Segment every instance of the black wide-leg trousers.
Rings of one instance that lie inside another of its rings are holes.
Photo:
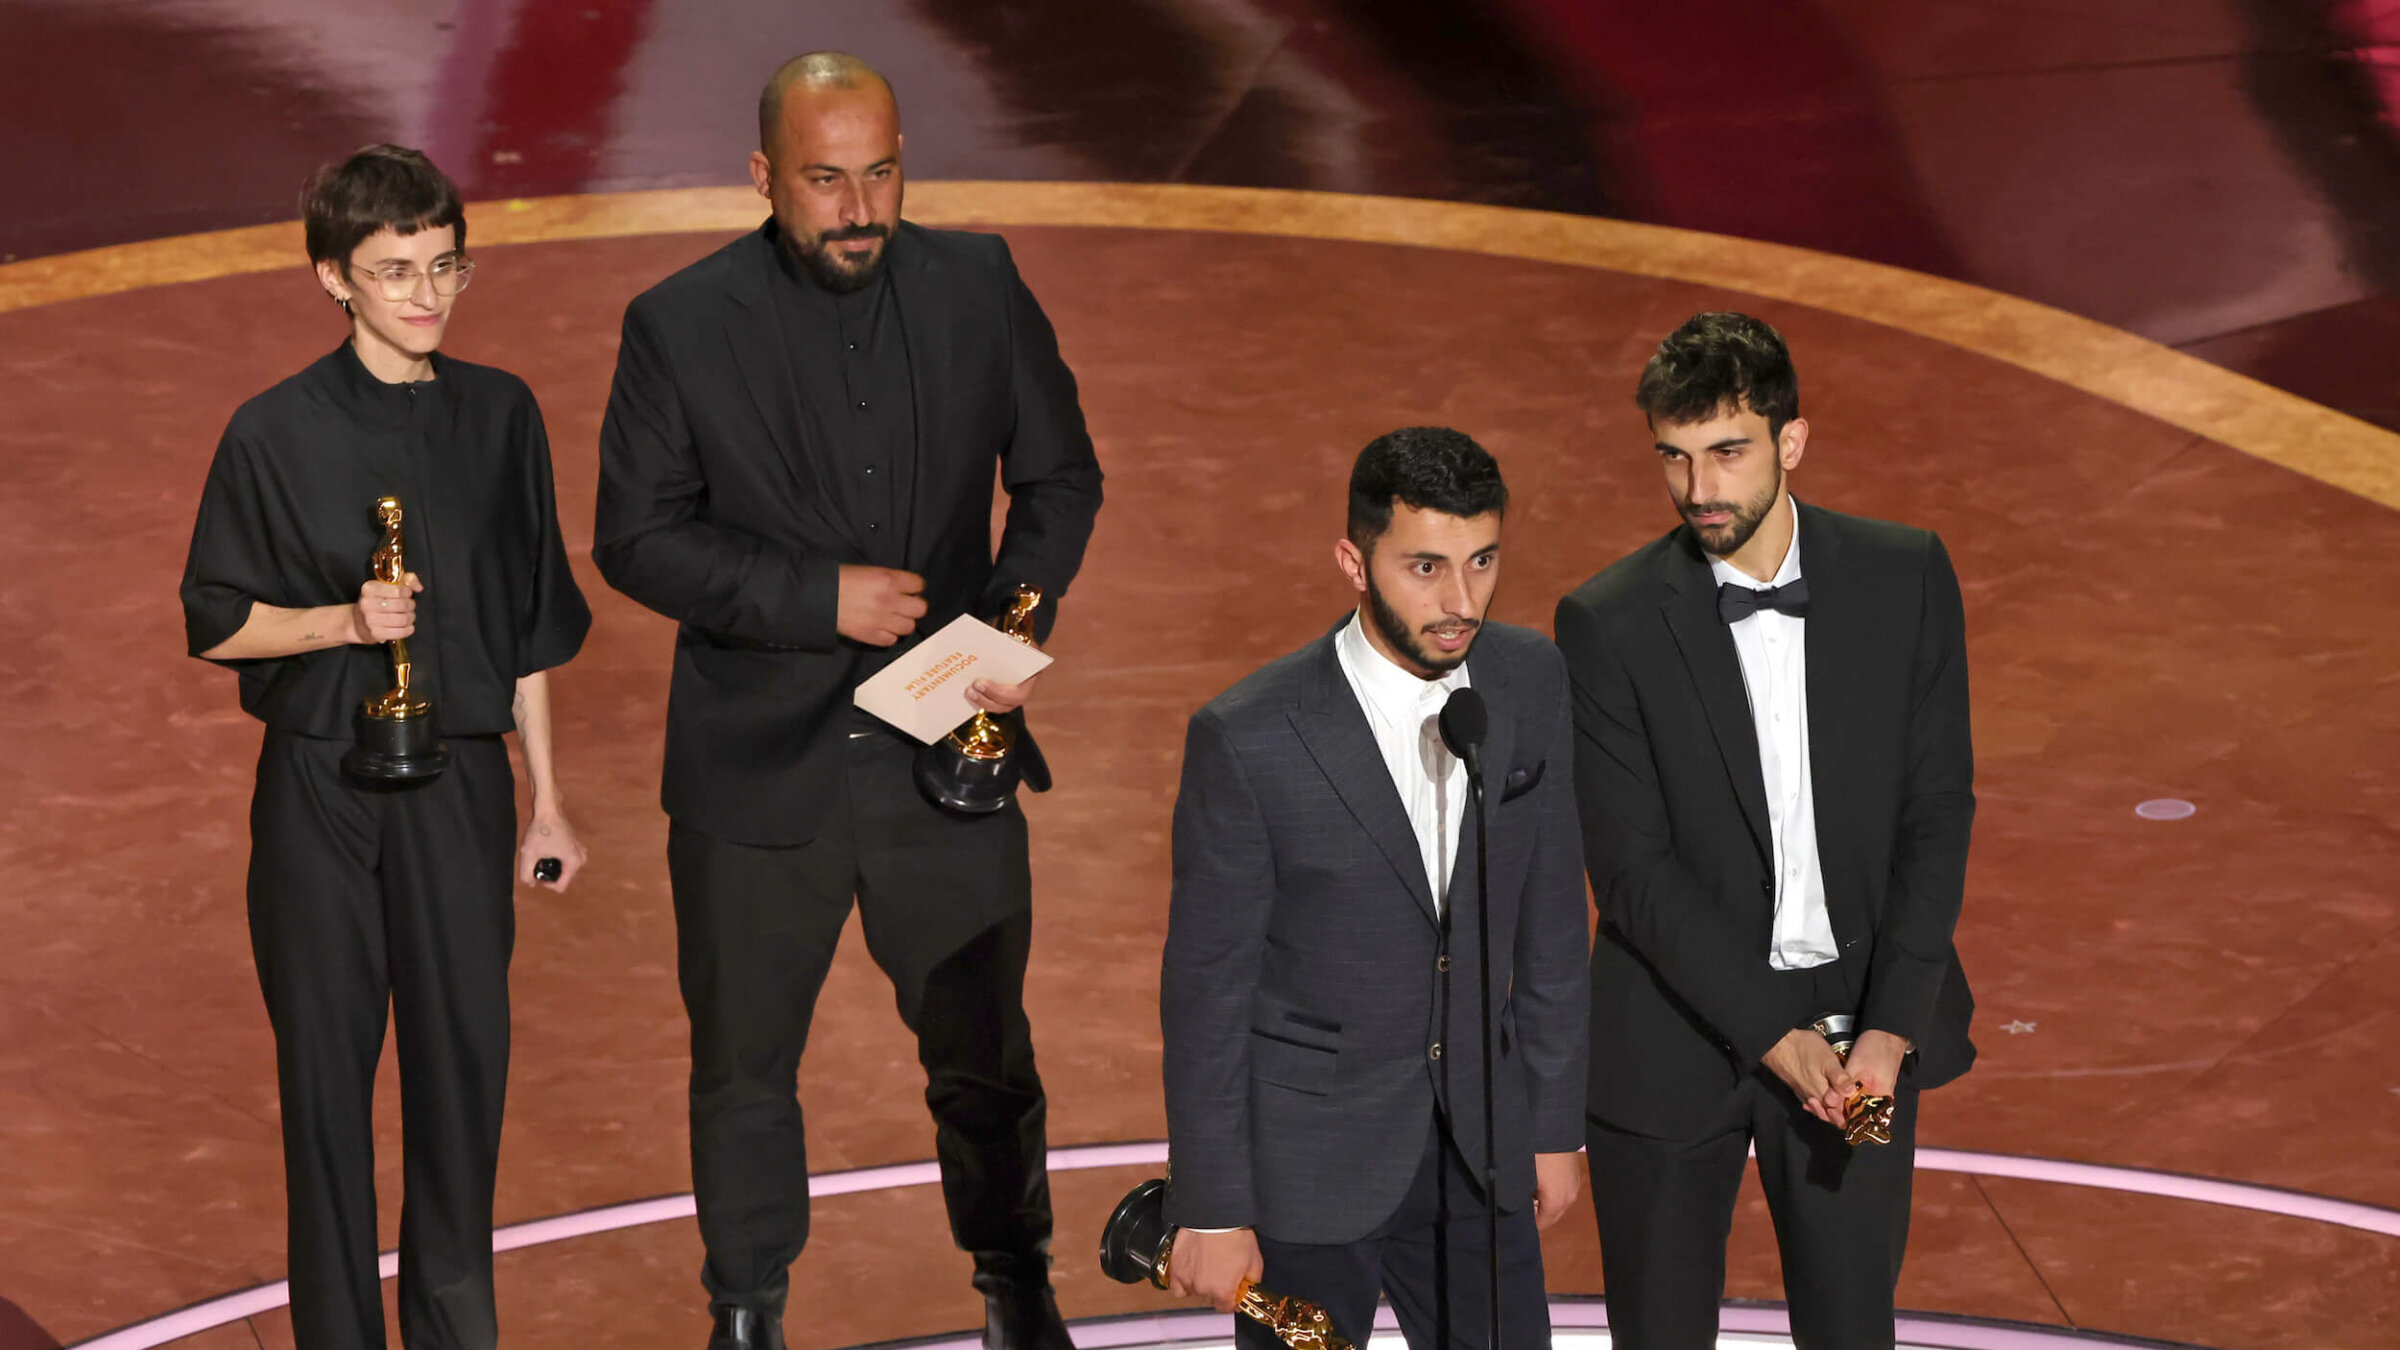
[[[1707,1350],[1717,1344],[1719,1307],[1726,1279],[1726,1249],[1743,1173],[1752,1144],[1778,1242],[1794,1344],[1802,1350],[1887,1350],[1895,1344],[1895,1293],[1909,1228],[1918,1092],[1904,1069],[1890,1143],[1851,1146],[1837,1129],[1808,1115],[1784,1084],[1761,1068],[1746,1076],[1727,1097],[1711,1126],[1689,1139],[1656,1139],[1622,1131],[1596,1119],[1587,1123],[1587,1151],[1602,1254],[1605,1295],[1613,1344],[1629,1350]]]
[[[899,1015],[917,1038],[950,1225],[958,1246],[974,1255],[977,1286],[1046,1287],[1052,1219],[1046,1171],[1046,1101],[1035,1067],[1022,990],[1032,934],[1026,821],[1016,806],[973,820],[948,814],[928,803],[912,781],[914,744],[880,730],[847,739],[842,782],[816,837],[803,845],[773,848],[732,842],[679,824],[670,829],[669,860],[678,928],[679,976],[692,1034],[690,1101],[694,1188],[706,1256],[702,1279],[712,1301],[778,1313],[809,1228],[808,1166],[796,1075],[818,996],[855,897],[869,953],[894,985]]]
[[[507,976],[513,943],[515,788],[506,749],[498,737],[453,737],[451,766],[431,783],[386,793],[354,788],[338,769],[348,744],[269,730],[263,742],[252,809],[248,904],[254,956],[276,1043],[288,1198],[290,1302],[295,1341],[304,1350],[378,1350],[386,1344],[378,1275],[372,1096],[388,1011],[396,1030],[402,1089],[404,1192],[400,1237],[399,1310],[402,1341],[411,1350],[489,1350],[497,1344],[491,1245],[493,1200],[510,1040]]]
[[[1389,1299],[1405,1343],[1413,1350],[1479,1350],[1487,1345],[1490,1311],[1489,1219],[1475,1174],[1437,1118],[1426,1126],[1427,1142],[1417,1175],[1393,1215],[1358,1242],[1302,1245],[1258,1235],[1262,1259],[1261,1289],[1276,1295],[1301,1298],[1324,1309],[1338,1334],[1360,1348],[1368,1344],[1380,1295]],[[1498,1218],[1501,1332],[1507,1350],[1549,1350],[1551,1335],[1542,1253],[1533,1205],[1528,1201]],[[1235,1344],[1242,1350],[1280,1350],[1276,1336],[1262,1325],[1243,1317],[1235,1323]]]

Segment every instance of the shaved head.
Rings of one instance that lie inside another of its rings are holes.
[[[862,58],[846,53],[819,50],[794,57],[777,69],[760,92],[758,114],[761,152],[773,157],[779,128],[782,124],[786,99],[796,87],[807,93],[877,91],[896,108],[896,98],[887,79]]]
[[[824,287],[838,293],[864,288],[881,276],[885,247],[899,227],[904,192],[898,108],[887,80],[859,57],[835,52],[811,52],[785,62],[760,92],[760,148],[749,156],[755,189],[771,203],[781,246]]]

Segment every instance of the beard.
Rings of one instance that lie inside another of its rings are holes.
[[[780,231],[789,253],[821,287],[835,294],[849,294],[866,288],[880,277],[889,254],[890,229],[882,224],[866,224],[822,232],[804,247],[796,242],[798,236],[791,230]],[[871,238],[885,241],[867,262],[853,265],[839,258],[832,250],[837,243]]]
[[[1738,551],[1751,540],[1776,502],[1782,487],[1784,472],[1778,459],[1773,477],[1760,494],[1745,502],[1721,501],[1680,505],[1679,510],[1694,530],[1705,552],[1717,557],[1726,557]],[[1693,516],[1729,511],[1732,517],[1725,525],[1711,527],[1698,526]]]
[[[1419,632],[1411,629],[1406,620],[1393,609],[1375,584],[1371,571],[1366,579],[1370,619],[1391,648],[1405,657],[1420,673],[1427,672],[1438,676],[1464,664],[1472,650],[1472,638],[1457,654],[1444,654],[1430,649],[1420,641]],[[1480,630],[1480,620],[1456,621],[1445,619],[1442,624],[1427,627],[1462,627],[1471,633]]]

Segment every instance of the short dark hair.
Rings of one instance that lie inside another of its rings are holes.
[[[1652,424],[1682,425],[1746,409],[1767,418],[1771,436],[1779,436],[1785,424],[1800,416],[1797,374],[1782,336],[1768,323],[1738,312],[1712,311],[1693,316],[1661,342],[1640,376],[1634,401]]]
[[[1509,495],[1495,459],[1471,437],[1452,428],[1424,426],[1397,429],[1373,440],[1359,454],[1350,480],[1346,532],[1348,540],[1365,550],[1390,526],[1396,503],[1464,518],[1495,512],[1505,513]]]
[[[465,252],[466,228],[463,205],[456,185],[419,150],[388,144],[366,146],[342,161],[321,166],[303,189],[300,202],[308,255],[312,262],[330,261],[346,266],[354,249],[386,227],[405,237],[424,229],[454,227],[457,250]]]

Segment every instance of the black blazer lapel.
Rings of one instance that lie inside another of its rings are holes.
[[[1772,845],[1755,726],[1735,644],[1717,609],[1714,576],[1688,525],[1678,532],[1677,546],[1670,554],[1667,582],[1670,593],[1662,604],[1662,614],[1674,638],[1702,704],[1755,846],[1773,874]]]
[[[787,284],[773,251],[778,245],[762,230],[745,241],[744,262],[727,292],[736,303],[725,311],[727,338],[737,372],[777,450],[802,491],[802,501],[813,505],[831,500],[831,484],[825,480],[823,468],[804,448],[806,415],[786,357],[786,340],[769,297],[771,286]],[[843,513],[818,509],[811,512],[851,543],[861,558],[867,553]]]
[[[908,523],[903,556],[916,561],[915,542],[928,540],[943,527],[940,516],[954,499],[946,484],[926,482],[927,471],[947,467],[929,463],[924,447],[950,445],[945,416],[952,403],[945,390],[932,388],[935,378],[959,369],[952,356],[956,348],[957,307],[940,293],[939,261],[911,225],[903,222],[887,245],[887,264],[902,325],[911,374],[915,435],[905,479],[893,485],[897,498],[913,493],[913,508]]]
[[[1300,705],[1289,716],[1304,745],[1354,818],[1381,850],[1430,922],[1439,923],[1420,846],[1366,717],[1339,666],[1332,633],[1317,642],[1305,667]]]
[[[1871,928],[1862,902],[1871,879],[1856,874],[1850,843],[1859,837],[1845,809],[1852,796],[1840,790],[1852,771],[1844,753],[1854,742],[1843,730],[1851,723],[1861,682],[1851,676],[1851,664],[1878,647],[1877,626],[1862,599],[1860,588],[1847,579],[1841,541],[1822,512],[1795,501],[1801,571],[1809,586],[1810,606],[1803,630],[1810,768],[1816,840],[1830,918],[1838,945],[1845,950]]]

